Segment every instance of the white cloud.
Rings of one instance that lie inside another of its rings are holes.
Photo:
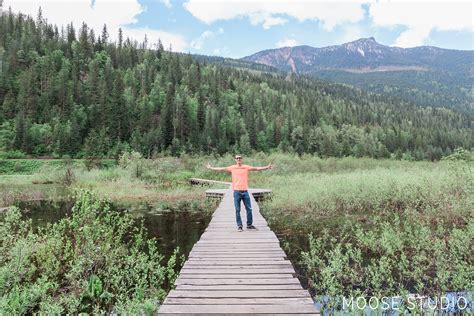
[[[224,29],[221,27],[215,32],[213,32],[209,30],[204,31],[200,36],[196,38],[191,41],[190,47],[196,50],[201,50],[203,47],[206,40],[212,38],[216,36],[224,33]]]
[[[361,5],[363,0],[342,1],[294,0],[296,1],[280,0],[223,0],[219,1],[215,0],[187,0],[182,6],[198,19],[208,24],[212,23],[219,20],[228,20],[240,17],[249,17],[252,24],[257,25],[261,24],[265,29],[275,25],[282,25],[288,21],[280,16],[287,15],[296,19],[301,22],[307,20],[317,20],[321,22],[324,29],[331,30],[337,25],[343,24],[349,22],[356,23],[364,18],[364,10]]]
[[[401,47],[412,47],[419,46],[423,45],[428,38],[431,31],[430,27],[414,27],[416,28],[411,28],[401,33],[394,43],[394,46]]]
[[[286,24],[289,20],[279,17],[275,17],[267,13],[263,13],[259,12],[257,13],[253,13],[249,15],[250,23],[253,25],[257,25],[262,24],[262,25],[264,29],[268,29],[273,26]]]
[[[179,35],[174,34],[163,31],[146,28],[123,28],[124,37],[129,37],[135,39],[139,42],[143,40],[146,34],[149,48],[154,48],[153,45],[157,43],[159,38],[161,40],[166,50],[171,45],[173,51],[178,51],[183,52],[187,48],[187,44],[184,38]]]
[[[167,8],[171,8],[172,7],[171,0],[159,0],[159,2],[163,3]]]
[[[104,25],[106,23],[111,40],[116,40],[118,36],[118,29],[122,28],[124,35],[135,39],[141,43],[146,32],[148,35],[148,43],[155,43],[159,36],[166,48],[171,44],[174,50],[178,50],[183,51],[186,47],[186,43],[183,38],[179,35],[153,29],[134,27],[138,21],[136,17],[146,9],[136,0],[122,0],[118,1],[110,0],[96,0],[92,6],[91,0],[75,0],[71,1],[53,0],[5,0],[3,6],[6,10],[10,6],[14,12],[21,12],[36,17],[38,12],[38,8],[41,7],[43,15],[50,23],[64,26],[72,22],[77,29],[81,26],[83,21],[90,27],[94,29],[96,35],[100,34]]]
[[[288,39],[284,39],[277,42],[275,46],[276,48],[287,47],[293,47],[298,45],[298,43],[295,39],[291,39],[287,38]]]
[[[473,20],[473,4],[469,1],[447,1],[443,2],[421,1],[410,2],[399,0],[381,0],[376,3],[371,4],[369,10],[369,14],[372,19],[375,26],[392,28],[398,26],[404,26],[408,29],[401,33],[394,43],[396,46],[407,47],[422,45],[428,39],[430,34],[433,30],[446,31],[471,31],[474,29]]]

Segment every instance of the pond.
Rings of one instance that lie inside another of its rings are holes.
[[[61,184],[53,183],[39,183],[35,184],[31,175],[20,175],[14,176],[2,175],[0,178],[0,208],[4,208],[8,206],[16,204],[19,201],[48,200],[61,200],[68,196],[68,189]]]
[[[187,257],[193,246],[197,242],[207,226],[211,218],[210,212],[180,208],[179,210],[162,210],[159,206],[150,204],[138,204],[126,207],[132,209],[134,215],[139,221],[143,220],[144,225],[148,232],[150,238],[156,238],[160,253],[164,255],[166,261],[172,255],[176,247],[179,247],[181,253]],[[55,222],[71,214],[71,210],[74,203],[71,201],[62,200],[58,201],[44,200],[38,200],[34,201],[23,201],[15,204],[22,210],[25,217],[32,219],[33,225],[37,227],[51,222]],[[125,206],[113,205],[118,210],[124,210]]]

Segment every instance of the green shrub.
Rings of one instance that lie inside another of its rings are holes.
[[[450,291],[463,291],[474,288],[474,281],[472,277],[474,270],[470,247],[474,239],[474,222],[472,217],[464,227],[447,229],[441,226],[433,229],[429,223],[421,221],[412,221],[395,216],[391,219],[376,216],[364,225],[357,223],[347,224],[336,234],[325,229],[319,236],[309,235],[309,249],[302,252],[302,262],[310,279],[310,285],[317,293],[335,297],[343,295],[347,297],[360,295],[395,296],[404,293],[416,293],[424,295],[440,295]]]
[[[26,158],[26,154],[21,151],[17,150],[11,150],[7,151],[0,151],[0,159],[21,159]]]
[[[70,217],[65,218],[56,223],[34,230],[30,220],[22,220],[19,209],[11,208],[0,223],[0,307],[0,315],[41,313],[46,314],[77,314],[81,313],[102,314],[114,311],[120,314],[137,314],[147,311],[153,313],[173,284],[176,277],[175,268],[182,260],[176,252],[167,263],[163,261],[163,256],[158,253],[155,239],[147,239],[143,224],[137,224],[130,214],[112,211],[108,202],[99,200],[89,191],[79,191]]]

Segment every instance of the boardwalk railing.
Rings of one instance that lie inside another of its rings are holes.
[[[216,180],[212,180],[197,178],[192,178],[189,180],[191,184],[225,184],[223,185],[231,186],[232,184],[231,182],[221,181]]]
[[[176,314],[197,315],[213,315],[250,314],[254,315],[289,314],[299,314],[314,315],[318,313],[308,292],[302,288],[293,268],[279,244],[277,237],[269,228],[266,221],[260,213],[258,205],[252,196],[252,201],[254,224],[259,230],[245,230],[239,233],[236,229],[232,190],[223,190],[221,203],[216,210],[208,227],[191,251],[188,259],[184,265],[176,282],[176,289],[170,291],[159,311],[159,315],[172,315]],[[245,224],[245,208],[242,207],[242,217]]]

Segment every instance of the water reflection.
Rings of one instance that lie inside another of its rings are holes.
[[[142,219],[149,236],[157,239],[159,252],[164,255],[166,260],[172,255],[176,247],[180,247],[180,253],[187,257],[193,246],[197,242],[207,226],[212,215],[208,212],[193,211],[180,207],[180,210],[162,210],[157,206],[147,204],[145,205],[134,205],[126,208],[133,210],[133,215],[138,218],[138,222]],[[39,227],[51,222],[55,222],[66,216],[70,215],[74,202],[62,200],[60,201],[40,200],[38,201],[24,201],[16,204],[22,210],[25,217],[32,219],[34,227]],[[115,210],[125,210],[123,206],[114,205]]]

